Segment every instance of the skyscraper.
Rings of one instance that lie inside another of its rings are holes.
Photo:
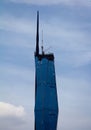
[[[45,54],[42,46],[42,52],[40,55],[39,48],[39,12],[37,12],[37,26],[36,43],[35,60],[35,130],[56,130],[57,128],[58,109],[58,107],[57,93],[56,84],[55,69],[54,62],[54,55],[53,53],[47,54]]]

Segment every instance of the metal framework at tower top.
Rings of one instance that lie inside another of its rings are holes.
[[[39,12],[37,12],[37,28],[36,39],[36,43],[35,60],[35,130],[56,130],[57,128],[58,111],[58,101],[57,97],[56,80],[55,72],[54,57],[54,53],[46,54],[44,52],[40,54],[39,51]]]

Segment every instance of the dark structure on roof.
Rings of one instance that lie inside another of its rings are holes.
[[[39,12],[37,12],[37,26],[36,43],[35,60],[35,130],[56,130],[57,128],[58,109],[58,102],[57,97],[56,82],[55,72],[54,59],[54,54],[45,54],[43,49],[41,55],[39,52]]]

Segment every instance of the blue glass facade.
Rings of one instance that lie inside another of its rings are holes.
[[[37,55],[35,58],[36,75],[36,84],[35,88],[36,86],[35,93],[35,120],[36,130],[56,130],[57,125],[58,109],[57,93],[56,86],[55,70],[54,63],[54,58],[52,59],[48,59],[48,57],[44,56],[44,57],[40,59]]]

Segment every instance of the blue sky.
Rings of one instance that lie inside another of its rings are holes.
[[[34,130],[34,85],[35,81],[34,77],[35,68],[34,57],[36,34],[36,13],[38,9],[40,12],[40,46],[42,42],[42,29],[45,36],[43,36],[45,51],[47,53],[54,52],[55,56],[55,64],[57,84],[58,98],[59,105],[59,109],[58,130],[91,130],[91,68],[91,8],[91,0],[30,0],[1,0],[0,3],[0,130]]]

